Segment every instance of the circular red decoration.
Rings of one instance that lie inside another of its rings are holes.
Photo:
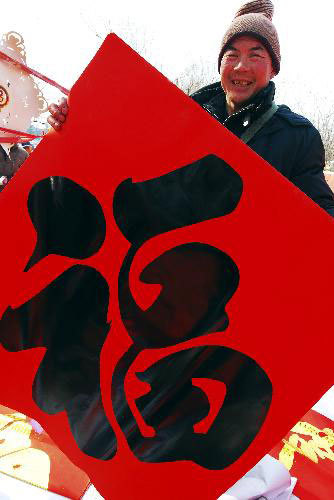
[[[9,96],[6,90],[3,86],[0,85],[0,108],[5,106],[7,105],[9,100]]]

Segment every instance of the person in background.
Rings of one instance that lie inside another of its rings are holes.
[[[19,144],[15,144],[8,149],[8,150],[0,145],[0,193],[11,179],[29,155],[27,151]]]
[[[29,142],[25,142],[27,143],[22,143],[22,146],[29,155],[33,152],[34,148],[33,144]]]

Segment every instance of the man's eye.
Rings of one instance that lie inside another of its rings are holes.
[[[238,56],[236,54],[232,53],[228,54],[226,54],[226,57],[229,58],[235,58]]]
[[[259,54],[255,53],[253,55],[252,53],[250,57],[262,58],[263,57]]]

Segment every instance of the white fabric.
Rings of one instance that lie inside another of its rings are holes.
[[[334,420],[334,385],[332,388],[327,391],[319,401],[312,409],[332,420]]]
[[[288,471],[279,461],[268,455],[267,455],[224,494],[217,500],[254,500],[263,497],[267,500],[298,500],[292,493],[296,483],[296,479],[291,477]]]
[[[63,500],[68,498],[34,486],[20,480],[15,479],[0,472],[0,500],[16,500],[20,499],[29,500]]]
[[[92,484],[91,484],[83,496],[81,500],[105,500],[104,497],[103,498]]]

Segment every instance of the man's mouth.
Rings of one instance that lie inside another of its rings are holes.
[[[251,85],[253,83],[250,81],[246,80],[234,79],[236,80],[232,80],[232,84],[239,87],[247,87]]]

